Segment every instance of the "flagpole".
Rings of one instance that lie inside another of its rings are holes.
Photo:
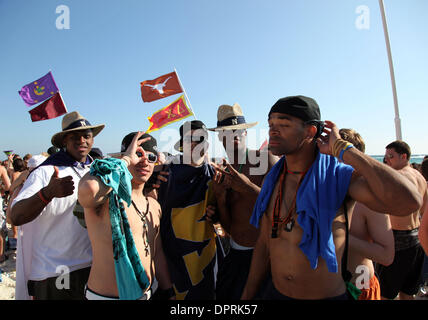
[[[392,87],[394,104],[395,115],[395,119],[396,140],[402,140],[401,121],[399,115],[398,101],[396,88],[395,77],[392,58],[390,43],[389,39],[387,23],[385,14],[385,10],[383,0],[379,0],[379,4],[381,11],[383,27],[386,45],[388,57],[390,73]]]
[[[59,90],[58,92],[60,97],[65,108],[68,114],[68,111],[65,103]]]
[[[176,73],[180,86],[181,87],[183,91],[190,108],[194,117],[195,117],[196,120],[197,118],[194,112],[189,99],[185,90],[178,75],[178,73],[176,69],[174,67],[174,72]]]

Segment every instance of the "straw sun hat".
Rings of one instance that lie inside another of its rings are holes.
[[[87,120],[76,111],[67,114],[63,117],[62,122],[62,131],[57,133],[52,136],[51,142],[53,146],[61,148],[63,147],[63,139],[66,134],[74,131],[91,129],[93,133],[93,138],[100,133],[100,132],[105,126],[104,124],[98,125],[91,125],[89,121]]]
[[[240,104],[236,103],[232,106],[228,105],[221,105],[218,109],[217,117],[218,121],[217,122],[217,126],[218,127],[207,129],[211,131],[228,130],[234,130],[245,129],[250,128],[258,124],[258,122],[246,123]]]

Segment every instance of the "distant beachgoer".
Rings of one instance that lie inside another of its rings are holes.
[[[386,266],[390,265],[394,258],[394,240],[389,216],[371,210],[361,203],[357,202],[352,213],[352,218],[350,219],[349,236],[348,268],[353,275],[352,283],[362,291],[359,300],[381,300],[380,284],[375,274],[373,262],[380,263]],[[361,136],[354,129],[340,129],[339,132],[341,138],[353,144],[355,148],[364,153],[365,151],[365,143]],[[360,279],[367,281],[363,283]]]
[[[32,156],[31,154],[26,154],[23,158],[24,161],[25,163],[26,168],[28,166],[28,162],[31,158]]]
[[[7,231],[8,231],[6,224],[6,215],[4,211],[3,204],[3,199],[0,199],[0,263],[4,262],[7,258],[5,254],[5,239],[7,235]],[[8,192],[10,187],[10,180],[7,171],[6,167],[2,165],[0,165],[0,182],[2,186],[2,188],[4,192]]]
[[[260,232],[254,251],[247,283],[241,298],[245,300],[254,297],[270,269],[272,280],[263,298],[276,300],[303,299],[324,299],[347,300],[353,292],[347,280],[348,276],[338,271],[346,271],[341,262],[345,245],[345,210],[350,213],[355,201],[362,203],[373,210],[399,215],[406,215],[420,207],[422,200],[415,187],[403,176],[371,157],[360,152],[350,143],[340,138],[339,131],[335,124],[330,121],[321,122],[319,107],[315,100],[301,95],[279,99],[271,109],[268,120],[269,126],[269,149],[274,155],[283,156],[272,168],[266,176],[252,215],[251,222],[257,227],[261,221]]]
[[[395,299],[398,293],[401,300],[414,299],[414,295],[417,293],[422,282],[422,270],[424,258],[424,252],[420,244],[418,236],[418,232],[420,224],[420,217],[426,207],[428,194],[426,181],[420,172],[412,168],[409,163],[411,152],[409,145],[403,141],[394,141],[386,146],[385,156],[388,166],[394,169],[409,181],[417,188],[417,192],[423,200],[422,206],[405,215],[397,216],[390,216],[391,223],[393,231],[395,244],[395,255],[393,263],[389,266],[385,266],[378,264],[376,270],[379,276],[382,299]]]
[[[31,271],[32,247],[32,233],[35,231],[31,222],[18,227],[17,239],[16,262],[16,273],[15,296],[15,300],[26,300],[30,299],[27,288],[27,280]],[[32,156],[28,162],[28,170],[24,171],[11,185],[11,192],[10,203],[12,203],[22,188],[25,181],[30,173],[40,165],[47,159],[47,156],[41,154]],[[10,222],[10,213],[11,209],[9,205],[7,212],[7,218]]]
[[[52,146],[48,148],[47,152],[50,156],[60,151],[61,151],[61,149],[55,146]]]
[[[22,180],[18,178],[21,176],[26,176],[28,173],[27,166],[27,162],[29,160],[28,156],[32,156],[28,154],[25,156],[27,157],[27,161],[25,160],[20,158],[16,158],[13,162],[13,171],[11,179],[11,184],[10,197],[12,197],[14,189],[12,186],[16,180]],[[8,218],[8,223],[12,224],[11,225],[11,229],[12,233],[8,239],[8,245],[10,250],[16,250],[17,242],[17,237],[18,229]],[[9,203],[13,203],[11,199],[9,199]]]
[[[62,118],[62,131],[53,135],[51,141],[53,145],[63,150],[51,156],[29,175],[21,191],[13,201],[10,216],[12,223],[18,226],[30,223],[37,231],[32,234],[33,249],[32,254],[30,275],[27,283],[29,295],[38,300],[65,299],[84,299],[84,287],[87,281],[92,260],[92,252],[87,230],[82,227],[77,219],[73,214],[77,199],[77,188],[80,178],[88,171],[92,161],[88,154],[94,142],[94,138],[103,129],[104,125],[93,125],[77,112],[69,112]],[[68,286],[64,284],[57,286],[57,279],[67,278]]]

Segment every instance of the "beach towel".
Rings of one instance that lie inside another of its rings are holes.
[[[115,270],[116,279],[120,300],[136,300],[142,297],[145,291],[150,285],[149,280],[141,263],[132,235],[126,213],[124,208],[123,201],[129,206],[131,203],[131,182],[132,176],[125,165],[123,161],[113,158],[108,158],[102,160],[98,159],[93,162],[90,170],[90,174],[100,177],[103,183],[113,189],[109,195],[109,207],[112,235]]]
[[[329,272],[338,272],[338,266],[332,232],[332,222],[346,195],[353,172],[353,168],[340,162],[334,157],[322,154],[318,151],[316,159],[306,174],[301,184],[297,193],[296,206],[297,220],[303,231],[302,237],[299,247],[308,259],[312,269],[316,269],[318,264],[318,257],[321,256],[326,262]],[[285,160],[286,160],[284,155],[275,165],[266,176],[260,193],[257,199],[250,221],[255,227],[258,227],[260,219],[267,209],[271,196]]]

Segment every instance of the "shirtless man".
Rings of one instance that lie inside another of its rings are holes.
[[[411,300],[418,291],[419,287],[422,282],[422,272],[424,257],[424,252],[419,242],[418,233],[420,222],[420,218],[423,213],[426,206],[427,198],[427,184],[424,178],[420,172],[412,168],[409,163],[411,152],[410,147],[403,141],[395,141],[386,146],[385,157],[387,164],[405,177],[417,187],[418,192],[423,199],[423,206],[402,216],[390,216],[394,236],[395,246],[395,257],[393,263],[389,266],[378,265],[376,270],[379,275],[381,287],[381,294],[383,299],[394,299],[398,293],[401,300]]]
[[[324,124],[320,122],[319,108],[314,99],[302,96],[281,98],[272,108],[269,114],[269,147],[274,155],[286,155],[271,170],[266,177],[259,195],[251,221],[257,224],[261,217],[260,235],[254,250],[249,276],[241,299],[252,299],[270,268],[272,276],[272,284],[264,298],[271,299],[347,299],[346,286],[341,274],[341,260],[344,248],[345,236],[343,210],[343,200],[349,195],[347,208],[351,208],[356,200],[378,212],[388,212],[394,215],[405,215],[418,209],[422,203],[422,199],[413,184],[397,172],[360,152],[349,143],[341,139],[336,125],[329,121],[325,121],[324,135],[317,139]],[[356,170],[338,162],[336,157]],[[302,180],[303,174],[309,178]],[[278,193],[280,184],[282,190]]]
[[[350,221],[349,240],[348,269],[353,275],[351,281],[362,292],[358,300],[381,300],[381,295],[379,281],[375,275],[373,261],[387,266],[391,264],[394,258],[394,240],[390,220],[388,215],[375,212],[360,203],[356,203],[352,215],[352,220]],[[361,136],[355,130],[349,129],[340,129],[339,133],[342,139],[352,143],[361,152],[365,153],[365,144]]]
[[[172,287],[159,234],[159,228],[161,212],[158,202],[152,198],[148,198],[143,195],[144,184],[152,174],[154,165],[157,159],[157,153],[156,140],[148,134],[134,132],[126,136],[122,142],[121,152],[124,153],[123,160],[132,176],[131,184],[132,188],[131,199],[133,204],[129,207],[125,205],[125,209],[130,228],[140,260],[150,284],[148,288],[140,299],[145,300],[150,299],[152,292],[156,291],[157,280],[162,291]],[[87,173],[79,183],[79,201],[84,209],[86,223],[92,246],[93,260],[86,291],[86,299],[119,299],[119,293],[113,254],[112,235],[112,228],[109,211],[109,193],[113,190],[101,181],[100,177]],[[143,220],[148,223],[145,227]]]
[[[247,149],[246,143],[247,130],[258,123],[246,123],[240,105],[236,103],[232,106],[228,105],[221,105],[218,110],[218,117],[217,127],[209,130],[218,132],[218,137],[225,149],[231,164],[227,164],[229,172],[227,172],[217,165],[213,186],[217,201],[217,206],[207,206],[207,214],[212,217],[217,210],[219,214],[219,220],[222,226],[230,236],[230,250],[219,270],[217,281],[216,294],[217,299],[229,299],[236,300],[240,298],[247,279],[254,246],[260,231],[249,223],[252,211],[265,175],[278,159],[270,153]],[[258,174],[251,174],[250,169],[254,170]]]

